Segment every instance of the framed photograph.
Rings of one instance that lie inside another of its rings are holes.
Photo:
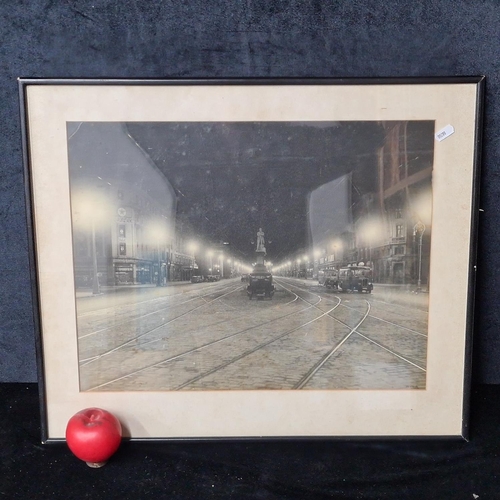
[[[99,407],[112,412],[122,421],[126,438],[161,439],[320,437],[466,437],[469,393],[483,77],[441,79],[171,80],[20,80],[20,89],[33,278],[44,442],[63,440],[68,419],[82,408]]]

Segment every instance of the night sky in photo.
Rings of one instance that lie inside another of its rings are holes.
[[[130,135],[165,175],[177,193],[177,216],[183,219],[196,235],[204,239],[208,244],[229,243],[234,257],[253,259],[256,233],[261,226],[265,234],[267,258],[278,262],[299,251],[306,250],[311,238],[309,227],[308,201],[312,190],[352,172],[353,189],[360,195],[376,191],[377,150],[384,142],[384,129],[376,122],[284,122],[176,123],[128,123],[127,128]],[[332,212],[350,208],[337,206],[332,198]]]

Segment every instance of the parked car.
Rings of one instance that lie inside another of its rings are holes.
[[[197,275],[193,275],[191,278],[191,283],[199,283],[204,281],[204,280],[203,276]]]

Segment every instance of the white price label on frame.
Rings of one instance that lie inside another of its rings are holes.
[[[447,125],[435,134],[435,139],[439,142],[447,138],[455,132],[454,127],[451,125]]]

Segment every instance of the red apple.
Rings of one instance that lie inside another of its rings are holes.
[[[71,451],[80,459],[86,462],[90,467],[99,467],[105,464],[108,459],[115,453],[120,444],[122,431],[120,422],[114,415],[107,411],[99,408],[88,408],[78,412],[69,420],[66,430],[66,441]]]

